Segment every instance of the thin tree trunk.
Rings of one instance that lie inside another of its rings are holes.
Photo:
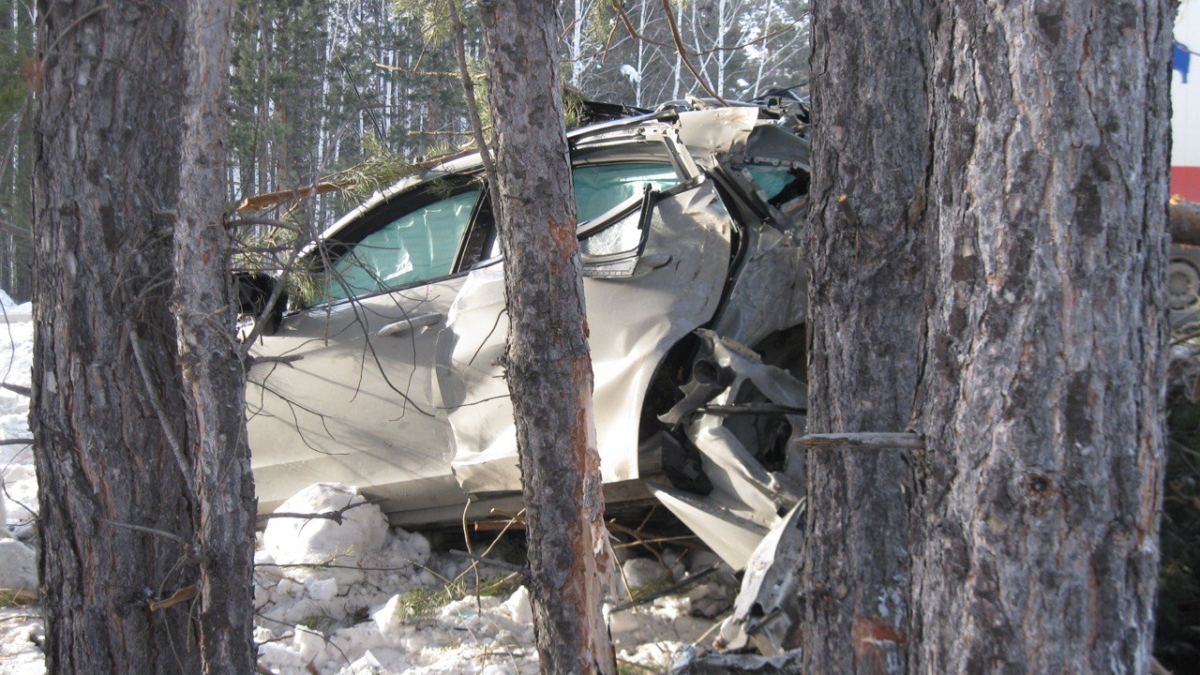
[[[254,672],[252,570],[256,505],[244,416],[244,370],[233,337],[234,318],[227,265],[229,254],[223,219],[225,200],[224,166],[227,117],[231,0],[193,0],[189,4],[185,58],[187,80],[178,222],[175,231],[175,311],[190,441],[199,499],[199,537],[201,562],[198,594],[203,672],[213,674]]]
[[[600,574],[613,564],[603,521],[603,502],[592,407],[592,367],[588,349],[581,266],[575,233],[575,214],[556,55],[555,4],[552,0],[487,0],[480,7],[487,49],[499,182],[490,188],[501,213],[500,242],[505,261],[507,304],[510,327],[506,363],[515,419],[529,534],[529,552],[536,641],[543,674],[616,673],[614,654],[601,611]]]
[[[913,0],[881,4],[868,0],[814,3],[812,202],[804,244],[810,270],[809,299],[808,432],[903,432],[910,419],[919,368],[919,338],[924,299],[921,222],[925,169],[929,160],[925,90],[923,1]],[[803,562],[805,610],[802,641],[806,673],[897,673],[904,672],[909,614],[908,500],[912,487],[907,451],[857,452],[809,450],[807,495],[809,516]],[[880,55],[887,55],[888,68],[873,67]]]
[[[762,27],[761,33],[764,39],[760,47],[760,52],[752,94],[756,96],[762,94],[762,82],[765,64],[771,56],[770,41],[764,37],[770,34],[771,26],[772,12],[774,5],[774,0],[767,0]]]
[[[187,603],[155,611],[150,602],[193,583],[195,571],[181,542],[192,542],[194,512],[186,476],[191,467],[180,445],[184,415],[175,360],[174,323],[168,309],[172,275],[171,226],[178,195],[183,3],[169,0],[152,3],[41,0],[38,4],[41,76],[34,189],[37,255],[34,372],[31,417],[39,482],[40,568],[49,673],[158,673],[197,672],[198,654]]]
[[[1167,328],[1164,297],[1171,34],[1175,3],[1165,0],[996,4],[974,1],[938,4],[933,12],[931,127],[937,154],[930,180],[931,283],[938,291],[928,322],[919,410],[928,450],[916,460],[920,536],[914,575],[917,627],[913,656],[923,673],[1147,673],[1157,564],[1157,521],[1163,466],[1163,374]]]
[[[583,46],[584,0],[574,0],[574,8],[572,30],[572,37],[569,50],[571,61],[571,85],[576,88],[580,88],[581,73],[583,69],[583,63],[582,58]]]

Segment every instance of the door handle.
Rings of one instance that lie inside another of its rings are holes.
[[[415,329],[434,325],[438,324],[443,318],[442,312],[429,312],[429,313],[414,315],[401,320],[387,324],[380,328],[376,335],[380,337],[386,337],[400,335],[406,333]]]

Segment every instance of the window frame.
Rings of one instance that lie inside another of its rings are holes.
[[[498,236],[490,192],[481,165],[462,170],[451,170],[427,179],[392,188],[383,201],[352,212],[324,233],[303,255],[309,273],[319,275],[364,239],[406,214],[451,196],[475,189],[480,191],[459,241],[452,271],[448,274],[337,299],[326,297],[286,312],[292,314],[332,307],[462,276],[474,269],[490,266],[504,260],[501,252],[489,257]],[[703,180],[703,175],[686,157],[676,139],[656,134],[649,137],[618,137],[593,141],[573,139],[571,150],[572,175],[577,168],[596,165],[646,163],[670,166],[679,180],[672,188],[662,191],[648,190],[585,222],[576,224],[578,239],[584,239],[604,230],[631,213],[630,204],[641,203],[642,214],[639,224],[642,234],[636,250],[598,256],[581,255],[585,270],[640,256],[644,250],[648,236],[652,210],[659,197],[688,189]],[[452,182],[450,193],[426,200],[438,183]],[[347,249],[330,256],[330,246],[343,246]],[[471,248],[479,248],[477,257],[471,256]]]

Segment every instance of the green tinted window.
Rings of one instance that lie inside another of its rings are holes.
[[[768,199],[772,199],[783,191],[796,178],[788,171],[775,168],[766,168],[751,166],[747,166],[746,170],[763,191]]]
[[[363,238],[332,264],[328,276],[329,297],[334,300],[352,297],[446,276],[452,272],[461,239],[479,195],[480,190],[471,190],[413,210]]]
[[[642,194],[647,183],[655,190],[662,191],[678,184],[679,180],[674,168],[668,164],[646,162],[605,164],[577,166],[573,173],[574,190],[577,203],[577,222],[581,224],[597,217],[634,196]]]

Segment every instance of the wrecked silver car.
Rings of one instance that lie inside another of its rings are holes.
[[[713,108],[687,104],[589,126],[569,133],[595,382],[595,419],[602,473],[610,506],[660,501],[737,570],[745,567],[757,544],[799,503],[793,447],[803,433],[806,400],[802,376],[806,295],[800,250],[794,240],[808,191],[808,146],[802,130],[808,113],[797,101]],[[477,153],[446,161],[383,191],[334,224],[303,255],[317,291],[291,300],[254,348],[247,395],[250,441],[261,509],[268,510],[314,481],[344,482],[379,500],[394,524],[413,528],[485,517],[492,508],[519,509],[520,481],[514,426],[501,360],[507,332],[503,283],[504,266]]]

